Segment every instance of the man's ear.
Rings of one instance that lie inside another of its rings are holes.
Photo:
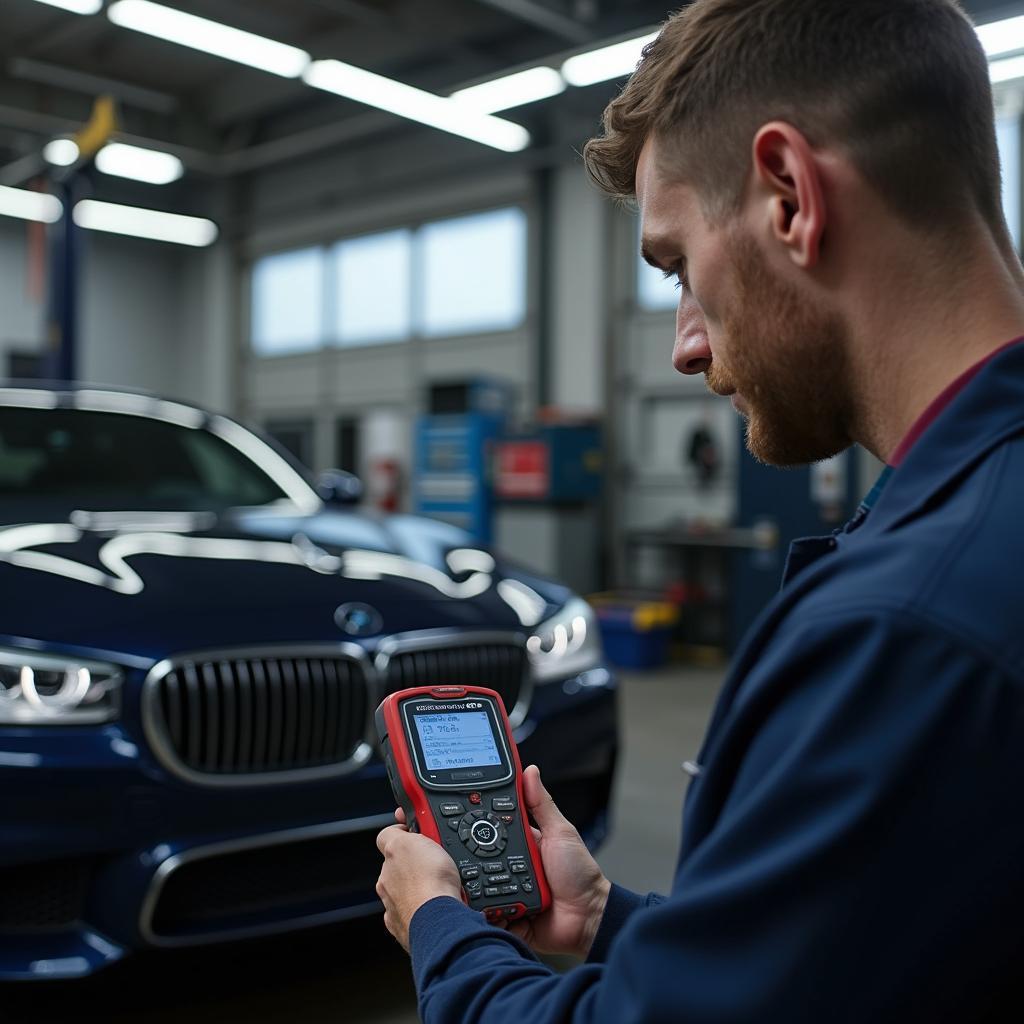
[[[799,268],[810,269],[818,264],[827,216],[820,167],[809,144],[800,131],[785,122],[772,122],[762,126],[755,136],[752,153],[752,168],[759,198],[768,202],[769,228],[773,238],[787,249],[790,258]]]

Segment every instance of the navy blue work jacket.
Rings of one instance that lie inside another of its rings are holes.
[[[1024,1020],[1024,793],[1024,345],[1016,345],[989,362],[927,429],[889,481],[871,512],[831,538],[794,544],[782,591],[762,615],[735,659],[710,725],[684,809],[682,846],[670,897],[642,897],[614,888],[589,962],[559,976],[537,961],[523,944],[450,897],[429,901],[412,918],[410,940],[421,1013],[427,1024],[547,1024],[551,1022],[722,1024],[871,1024]]]

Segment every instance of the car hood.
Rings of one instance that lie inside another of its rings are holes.
[[[567,598],[568,591],[500,565],[492,554],[449,525],[409,516],[376,517],[362,513],[325,511],[308,517],[273,508],[215,513],[75,513],[63,522],[13,524],[0,527],[0,600],[6,638],[66,648],[119,652],[154,660],[185,651],[274,643],[331,643],[355,639],[371,648],[382,635],[436,628],[528,630]],[[368,605],[371,613],[361,615],[367,636],[345,632],[343,605]]]

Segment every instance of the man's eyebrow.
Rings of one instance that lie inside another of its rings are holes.
[[[653,267],[660,270],[664,269],[659,261],[653,256],[648,240],[642,239],[640,249],[640,254],[644,261]]]

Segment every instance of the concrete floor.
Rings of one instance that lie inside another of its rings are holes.
[[[75,1019],[100,1020],[114,1024],[219,1024],[243,1020],[250,1024],[289,1024],[298,1019],[310,1024],[410,1024],[418,1020],[407,958],[375,918],[353,924],[240,945],[140,955],[93,978],[79,982],[10,986],[1,994],[3,1022],[63,1022]],[[624,751],[616,787],[613,834],[597,857],[610,878],[639,891],[668,890],[677,853],[681,805],[687,782],[680,763],[696,755],[723,674],[719,670],[672,669],[643,674],[623,674],[621,691]]]

